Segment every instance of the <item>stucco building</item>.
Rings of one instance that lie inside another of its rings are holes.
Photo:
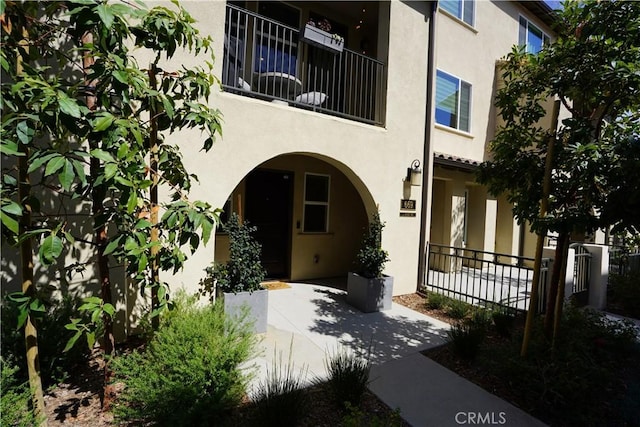
[[[514,254],[527,254],[527,237],[512,219],[510,206],[504,200],[492,198],[474,179],[473,168],[486,158],[488,143],[495,133],[497,114],[493,104],[497,83],[496,62],[520,42],[533,52],[550,38],[550,10],[543,2],[472,1],[462,0],[434,2],[369,1],[361,2],[226,2],[186,3],[204,31],[216,41],[216,72],[223,85],[211,102],[224,113],[224,135],[209,155],[186,154],[187,167],[197,173],[201,183],[192,195],[237,212],[257,226],[269,277],[299,280],[346,275],[352,265],[366,222],[377,206],[386,225],[382,241],[391,256],[385,272],[395,277],[394,294],[414,292],[424,267],[419,260],[429,242]],[[188,287],[195,284],[212,257],[223,262],[226,256],[226,235],[217,233],[214,254],[210,248],[199,252],[176,280]],[[407,170],[413,166],[422,172],[412,178]]]
[[[340,2],[190,1],[183,4],[197,20],[197,28],[214,39],[214,73],[221,80],[209,102],[223,113],[223,134],[208,154],[199,152],[201,134],[187,131],[170,137],[180,139],[186,169],[199,176],[189,196],[238,213],[257,226],[268,276],[292,281],[346,276],[352,265],[368,220],[377,208],[386,224],[382,242],[391,259],[384,272],[395,277],[394,295],[414,292],[423,279],[429,243],[529,256],[532,239],[515,224],[508,203],[491,197],[474,179],[473,168],[487,157],[488,144],[496,131],[497,113],[492,103],[499,83],[496,62],[520,42],[533,52],[551,37],[549,8],[542,2],[451,0],[437,2],[392,0]],[[173,289],[182,286],[194,292],[212,260],[224,261],[228,255],[228,236],[217,231],[215,241],[191,256],[182,272],[167,280]],[[135,307],[136,291],[122,286],[121,268],[112,270],[117,288],[118,309]],[[97,281],[90,271],[71,277],[63,287],[87,289],[84,284]],[[202,59],[177,54],[167,68],[198,65]],[[6,289],[18,286],[9,270],[2,275]],[[81,250],[83,260],[89,260],[94,252],[87,247]],[[136,316],[123,315],[125,331]],[[17,256],[5,245],[2,258]],[[75,252],[64,261],[70,265],[77,261]],[[37,280],[50,283],[49,276]]]

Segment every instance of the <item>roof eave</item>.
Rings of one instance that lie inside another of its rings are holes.
[[[525,8],[531,12],[540,19],[547,25],[552,28],[553,28],[556,22],[556,18],[553,9],[547,4],[543,1],[536,0],[532,1],[522,0],[518,2]]]

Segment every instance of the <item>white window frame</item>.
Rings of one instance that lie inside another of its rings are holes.
[[[471,133],[472,123],[471,119],[473,108],[472,102],[473,98],[473,85],[469,82],[455,75],[438,68],[436,74],[436,94],[437,90],[438,73],[442,73],[457,80],[457,88],[458,96],[456,108],[456,116],[457,118],[455,127],[445,124],[439,123],[437,120],[437,113],[435,119],[437,125],[446,127],[450,129],[454,129],[457,131],[465,133]],[[460,124],[461,114],[460,114],[462,102],[461,101],[461,91],[462,83],[469,85],[469,97],[468,102],[469,106],[468,117],[468,129],[461,129]],[[434,106],[434,109],[437,109],[437,101]]]
[[[471,27],[475,27],[476,7],[476,0],[454,0],[460,3],[460,16],[449,11],[443,8],[441,2],[439,2],[439,7],[441,11],[450,16],[454,18]],[[467,16],[465,14],[465,3],[472,3],[472,9],[470,22],[466,21]]]
[[[331,190],[331,176],[327,174],[305,172],[304,176],[303,201],[303,223],[302,227],[303,233],[327,233],[329,229],[330,198]],[[323,177],[327,178],[327,202],[311,201],[307,200],[307,176],[316,176]],[[307,206],[326,206],[326,211],[325,226],[323,231],[306,231],[306,210]]]
[[[529,52],[528,48],[529,44],[530,27],[542,34],[542,46],[548,45],[551,40],[550,36],[545,32],[538,26],[524,16],[519,14],[518,27],[518,42],[519,46],[524,46],[527,53],[537,54],[539,52]],[[523,20],[526,24],[524,30],[524,35],[525,39],[521,41],[521,32],[520,32],[522,25],[521,23]]]

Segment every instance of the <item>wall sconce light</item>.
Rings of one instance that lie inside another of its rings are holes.
[[[415,186],[421,186],[421,181],[422,171],[420,168],[421,162],[416,158],[411,164],[411,165],[407,170],[407,175],[405,181],[410,183],[410,185]]]

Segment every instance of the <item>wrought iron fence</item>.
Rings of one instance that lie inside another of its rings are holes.
[[[533,267],[534,259],[530,258],[434,244],[430,244],[428,251],[428,269],[423,291],[432,291],[473,304],[486,306],[495,305],[520,311],[528,311],[533,277]],[[542,261],[538,295],[537,312],[542,314],[546,298],[546,285],[551,261],[545,257]]]
[[[575,250],[575,257],[573,277],[573,294],[585,292],[589,290],[590,276],[590,271],[591,255],[587,249],[580,243],[574,243],[569,246]]]
[[[243,95],[281,102],[297,107],[352,119],[376,125],[384,125],[386,81],[386,68],[384,63],[348,49],[337,51],[323,48],[305,41],[298,29],[277,22],[233,5],[229,4],[226,10],[225,35],[222,82],[225,90]]]

